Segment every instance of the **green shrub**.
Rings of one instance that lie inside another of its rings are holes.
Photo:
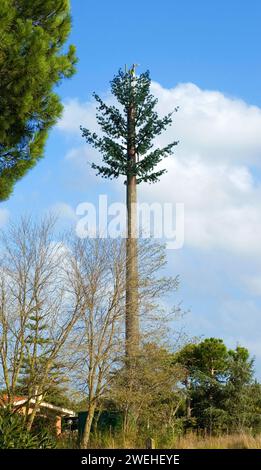
[[[37,448],[55,448],[55,442],[53,438],[44,430],[38,434],[34,434],[27,430],[25,421],[24,416],[14,411],[9,408],[2,408],[0,411],[0,449],[14,449]]]

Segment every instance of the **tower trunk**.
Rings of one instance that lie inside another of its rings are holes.
[[[127,219],[126,259],[126,355],[128,359],[136,355],[139,347],[139,323],[138,300],[138,272],[137,249],[137,198],[136,177],[132,170],[136,163],[135,134],[135,107],[133,102],[129,105],[128,116],[128,149],[127,147],[128,157],[129,171],[127,176],[126,189]]]

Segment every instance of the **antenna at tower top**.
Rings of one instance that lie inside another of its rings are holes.
[[[131,68],[129,72],[130,72],[130,73],[134,78],[136,75],[136,68],[140,65],[135,63],[134,63]]]

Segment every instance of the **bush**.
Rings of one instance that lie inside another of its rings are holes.
[[[17,412],[15,412],[9,408],[2,408],[0,411],[0,449],[14,449],[37,448],[42,448],[42,449],[55,447],[55,442],[53,438],[51,438],[47,431],[43,431],[38,434],[34,434],[27,430],[25,420],[23,416]]]

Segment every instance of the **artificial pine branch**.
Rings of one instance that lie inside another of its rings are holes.
[[[97,102],[97,113],[96,118],[102,132],[101,136],[81,126],[82,134],[88,144],[100,151],[104,165],[92,164],[92,168],[96,170],[98,175],[110,179],[117,178],[121,175],[127,176],[138,176],[137,183],[146,182],[155,183],[166,170],[154,171],[157,165],[165,158],[173,153],[173,148],[179,143],[175,141],[162,148],[153,149],[154,145],[154,138],[162,133],[166,128],[172,124],[172,114],[178,110],[177,106],[174,111],[160,118],[155,110],[157,99],[150,92],[151,79],[148,70],[137,77],[133,77],[132,73],[120,70],[111,83],[111,90],[120,105],[121,109],[108,105],[94,92],[94,97]],[[128,135],[128,113],[131,105],[136,109],[134,121],[135,131],[134,142],[130,142]],[[135,163],[128,161],[128,150],[130,143],[134,145],[137,158]]]

